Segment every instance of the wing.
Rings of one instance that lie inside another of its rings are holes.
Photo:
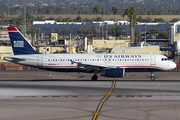
[[[100,64],[88,62],[77,62],[71,61],[72,64],[76,63],[78,67],[82,67],[86,69],[87,69],[87,73],[89,71],[96,70],[109,69],[113,68],[117,68],[117,66],[112,66],[104,64]]]

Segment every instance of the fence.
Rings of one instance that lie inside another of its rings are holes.
[[[23,65],[19,65],[14,63],[8,62],[1,62],[0,60],[0,71],[37,71],[38,69],[30,67]]]

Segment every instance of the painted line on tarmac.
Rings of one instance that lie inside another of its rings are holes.
[[[117,78],[115,78],[109,91],[101,100],[92,118],[92,120],[96,120],[99,114],[102,107],[106,100],[108,100],[108,99],[110,96],[112,92],[115,87]]]
[[[95,97],[99,97],[102,95],[33,95],[29,96],[31,95],[21,96],[23,95],[19,96],[4,95],[0,95],[0,98],[83,98],[92,97],[90,98]],[[111,95],[111,97],[124,98],[148,98],[152,97],[150,98],[157,97],[180,97],[180,95]],[[110,95],[110,92],[107,92],[109,93],[105,95],[101,100],[102,102],[106,100],[107,100]]]
[[[127,76],[149,76],[147,75],[124,75]]]
[[[152,97],[152,95],[117,95],[117,97]]]
[[[15,98],[33,98],[37,97],[42,98],[52,98],[63,97],[67,98],[65,97],[77,97],[79,96],[71,95],[46,95],[44,96],[15,96]]]
[[[15,96],[15,98],[34,98],[38,96],[36,96]]]

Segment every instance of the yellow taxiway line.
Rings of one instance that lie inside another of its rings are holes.
[[[101,111],[102,106],[104,103],[110,96],[112,92],[115,87],[116,82],[117,78],[115,78],[112,85],[110,90],[109,91],[101,100],[98,106],[96,111],[93,116],[92,120],[96,120],[98,115],[99,115],[100,109]]]

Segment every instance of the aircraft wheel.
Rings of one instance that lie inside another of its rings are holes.
[[[91,80],[97,80],[98,78],[98,76],[97,75],[93,75],[91,78]]]
[[[155,79],[155,77],[151,77],[151,80],[154,81]]]
[[[154,81],[155,79],[153,72],[151,74],[151,80]]]

